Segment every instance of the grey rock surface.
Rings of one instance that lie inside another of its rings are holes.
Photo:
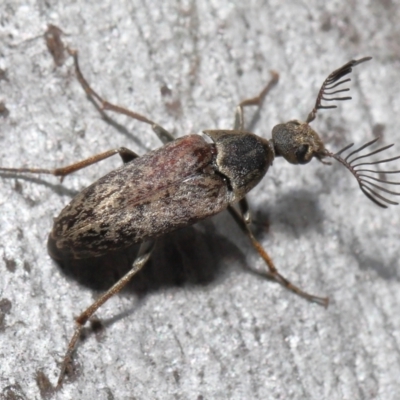
[[[147,277],[103,306],[96,315],[105,327],[82,342],[75,355],[77,370],[59,393],[51,394],[67,344],[73,332],[73,319],[101,293],[66,276],[47,255],[46,243],[53,219],[78,191],[121,163],[117,156],[66,178],[61,184],[54,176],[0,176],[0,398],[111,399],[400,399],[400,325],[399,208],[380,209],[363,196],[351,175],[340,165],[325,166],[315,161],[305,166],[293,166],[278,158],[260,185],[249,196],[256,234],[284,275],[307,291],[331,297],[329,309],[310,304],[274,283],[249,272],[247,266],[260,271],[265,267],[227,213],[195,228],[180,232],[160,244]],[[352,142],[362,144],[381,133],[384,144],[397,143],[387,154],[400,154],[400,1],[371,2],[265,1],[169,1],[158,4],[152,1],[30,2],[3,0],[0,5],[0,100],[6,108],[0,115],[0,165],[5,167],[34,166],[49,168],[66,165],[120,145],[142,154],[161,145],[148,126],[122,116],[112,116],[113,123],[106,122],[88,100],[76,80],[70,57],[57,67],[42,38],[49,23],[64,30],[63,41],[79,51],[82,70],[95,88],[109,100],[148,116],[179,136],[208,129],[230,129],[237,102],[257,94],[269,79],[271,68],[280,72],[280,82],[268,96],[259,113],[246,112],[248,127],[267,139],[274,125],[292,118],[305,119],[327,74],[351,59],[371,55],[373,60],[356,68],[352,74],[351,101],[339,104],[336,110],[321,111],[313,125],[333,152]],[[107,273],[93,272],[90,279],[107,282]],[[153,277],[155,284],[144,290]]]

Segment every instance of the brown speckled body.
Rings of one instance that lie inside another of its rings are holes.
[[[64,208],[59,217],[55,219],[54,226],[49,238],[49,246],[53,258],[59,258],[68,254],[74,258],[83,258],[99,256],[109,251],[117,250],[150,238],[155,238],[180,227],[189,225],[220,212],[228,206],[231,197],[223,176],[216,173],[213,163],[216,151],[214,145],[206,142],[200,135],[190,135],[177,140],[134,160],[111,172],[81,192]]]
[[[95,257],[161,236],[167,233],[217,214],[233,203],[238,201],[262,179],[272,162],[274,154],[268,142],[251,133],[235,131],[205,131],[215,143],[208,143],[199,135],[185,136],[128,163],[104,176],[81,192],[66,206],[55,220],[48,242],[49,253],[56,261],[67,258],[78,259]]]

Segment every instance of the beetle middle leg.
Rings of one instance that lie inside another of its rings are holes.
[[[15,173],[28,173],[49,174],[61,177],[61,180],[67,175],[87,167],[112,156],[118,153],[124,163],[131,161],[139,156],[135,152],[123,147],[121,147],[117,149],[112,149],[107,151],[90,157],[86,159],[64,167],[52,169],[34,168],[7,168],[1,167],[0,172]]]
[[[251,230],[250,225],[249,216],[247,220],[245,215],[249,215],[247,201],[244,199],[239,202],[239,212],[234,206],[229,206],[228,210],[241,229],[249,238],[253,246],[258,253],[268,266],[269,271],[264,271],[262,274],[280,284],[296,294],[310,301],[326,307],[328,307],[329,299],[325,297],[321,297],[309,294],[293,284],[280,274],[274,264],[271,258],[254,236]]]
[[[61,388],[69,363],[70,364],[72,355],[80,338],[82,330],[85,324],[98,309],[113,296],[121,291],[126,286],[133,276],[141,270],[148,261],[155,246],[155,240],[149,242],[145,242],[140,245],[139,251],[131,269],[108,290],[102,295],[76,318],[75,319],[76,325],[74,333],[68,345],[67,351],[63,359],[59,377],[56,388],[57,389]]]
[[[139,121],[149,124],[152,128],[161,141],[165,144],[175,139],[171,133],[161,126],[153,121],[144,116],[140,114],[123,107],[110,103],[104,99],[92,88],[84,77],[80,69],[78,59],[78,54],[76,50],[68,49],[69,53],[73,57],[76,74],[79,82],[89,98],[91,98],[98,108],[102,111],[111,111],[128,116]]]

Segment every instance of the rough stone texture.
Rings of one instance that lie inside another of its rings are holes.
[[[271,254],[283,274],[312,293],[330,296],[331,304],[327,310],[296,297],[279,286],[245,270],[247,265],[257,269],[265,268],[227,213],[193,230],[184,231],[160,245],[150,270],[153,284],[145,276],[128,292],[109,301],[97,314],[106,329],[95,330],[76,351],[76,373],[54,399],[398,399],[400,395],[400,331],[399,206],[383,211],[363,197],[351,175],[339,165],[325,166],[315,161],[307,166],[293,166],[277,159],[266,177],[250,196],[257,236]],[[312,126],[321,133],[329,149],[336,150],[350,142],[362,143],[381,133],[385,144],[398,143],[392,155],[400,152],[400,1],[314,1],[168,1],[158,5],[151,1],[88,1],[84,2],[3,0],[0,5],[0,165],[57,167],[121,145],[141,154],[161,144],[147,125],[114,115],[112,124],[105,122],[84,94],[74,76],[70,58],[57,68],[42,38],[49,22],[65,31],[64,41],[80,51],[81,66],[88,79],[107,99],[149,116],[177,135],[232,127],[234,106],[243,98],[255,95],[269,79],[271,68],[280,71],[280,83],[271,93],[250,128],[267,139],[274,124],[293,118],[305,119],[311,109],[320,84],[329,72],[353,58],[370,55],[375,59],[356,68],[351,85],[353,100],[339,105],[339,109],[321,112]],[[60,362],[73,329],[73,317],[91,303],[98,292],[67,277],[50,260],[45,247],[52,220],[76,192],[121,163],[117,157],[66,178],[62,184],[55,177],[0,178],[0,305],[0,352],[0,399],[50,397],[51,385],[56,382]],[[103,283],[104,277],[91,273]]]

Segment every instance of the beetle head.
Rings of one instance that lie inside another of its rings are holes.
[[[276,156],[282,156],[289,162],[293,164],[307,164],[313,157],[317,157],[320,160],[326,156],[326,151],[323,143],[319,136],[310,126],[307,122],[303,122],[296,120],[292,120],[286,123],[276,125],[272,131],[272,139]]]
[[[358,60],[353,60],[347,63],[330,74],[323,83],[317,96],[314,108],[309,114],[305,122],[296,120],[292,120],[284,124],[279,124],[274,127],[272,132],[275,154],[282,156],[289,162],[293,164],[306,164],[315,156],[321,161],[323,157],[329,156],[320,137],[309,125],[315,118],[318,110],[336,108],[336,105],[326,105],[322,104],[322,100],[329,102],[349,100],[352,97],[337,97],[338,94],[349,91],[348,87],[344,89],[341,85],[350,81],[350,78],[342,79],[345,76],[351,73],[353,67],[371,59],[371,57],[365,57]]]
[[[349,91],[348,87],[343,89],[343,84],[349,82],[351,78],[342,78],[351,73],[353,67],[372,58],[366,57],[358,60],[352,60],[330,74],[322,85],[316,99],[315,105],[304,122],[293,120],[283,124],[276,125],[272,132],[272,142],[276,156],[282,156],[289,162],[293,164],[306,164],[314,157],[329,165],[323,158],[328,157],[335,159],[347,168],[356,179],[362,192],[372,201],[380,207],[386,208],[388,204],[394,205],[399,204],[387,197],[388,194],[400,197],[400,193],[389,189],[387,185],[400,185],[400,182],[387,180],[381,174],[399,174],[400,170],[382,171],[370,169],[370,166],[391,162],[400,158],[399,156],[373,161],[367,157],[383,152],[393,145],[388,145],[371,151],[365,155],[360,152],[375,144],[379,138],[374,139],[343,157],[340,155],[351,148],[353,144],[348,145],[335,154],[327,150],[319,136],[309,125],[315,118],[318,110],[336,108],[336,105],[330,105],[322,104],[322,100],[328,102],[348,100],[352,98],[348,96],[343,97],[337,94]]]

